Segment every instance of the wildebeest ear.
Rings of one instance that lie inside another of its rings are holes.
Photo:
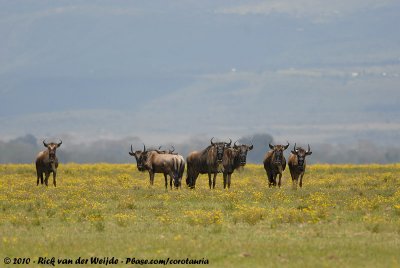
[[[60,141],[57,145],[57,148],[61,146],[62,143],[61,139]]]
[[[130,152],[129,151],[129,155],[134,156],[134,153]]]
[[[272,149],[274,149],[274,146],[270,144],[269,143],[269,148]]]
[[[249,150],[252,150],[254,146],[252,145],[250,145],[249,148]]]
[[[310,151],[305,153],[307,154],[305,155],[311,155],[313,153]]]

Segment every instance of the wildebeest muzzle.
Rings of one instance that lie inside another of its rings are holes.
[[[246,157],[247,159],[246,154],[241,154],[239,158],[240,160],[240,165],[243,166],[246,164]]]
[[[300,171],[304,171],[304,159],[303,157],[299,157],[298,155],[298,170]]]
[[[49,155],[49,159],[50,163],[54,163],[56,158],[55,152],[50,152]]]
[[[222,146],[218,146],[217,149],[217,160],[218,162],[222,162],[223,158],[224,151],[224,147]]]
[[[281,164],[282,162],[282,153],[280,152],[275,152],[274,157],[274,163],[277,164]]]

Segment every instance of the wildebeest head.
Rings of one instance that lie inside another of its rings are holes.
[[[172,144],[171,147],[172,149],[168,151],[168,154],[173,154],[175,150],[174,146]]]
[[[145,164],[147,160],[147,153],[145,145],[144,146],[143,151],[138,150],[138,151],[133,152],[133,148],[131,144],[131,150],[129,153],[130,155],[135,157],[137,163],[137,167],[139,171],[145,171]]]
[[[181,187],[181,183],[182,179],[183,178],[179,177],[176,173],[173,178],[173,182],[175,187],[177,188]]]
[[[270,149],[274,150],[273,151],[273,158],[272,160],[274,164],[281,164],[282,162],[283,155],[283,151],[287,149],[289,147],[289,143],[286,144],[288,145],[273,145],[269,144]]]
[[[43,142],[44,145],[48,150],[49,155],[49,159],[51,163],[54,163],[56,158],[56,149],[61,146],[62,142],[61,139],[59,143],[53,143],[55,142],[47,143],[44,139]]]
[[[243,166],[246,164],[247,152],[253,149],[253,144],[249,145],[242,144],[237,146],[235,141],[233,148],[238,151],[239,155],[240,165]]]
[[[161,150],[162,146],[159,146],[158,150],[154,150],[158,153],[161,154],[175,154],[175,155],[178,153],[174,153],[175,149],[176,148],[172,145],[171,144],[171,149],[169,150]]]
[[[225,148],[229,148],[231,144],[232,140],[230,139],[229,138],[230,142],[229,143],[223,142],[213,142],[213,137],[210,141],[212,146],[214,146],[216,148],[217,154],[217,162],[221,163],[223,159],[224,150]]]
[[[311,155],[313,153],[310,151],[310,147],[308,144],[308,150],[306,151],[302,148],[300,147],[296,148],[296,144],[295,143],[294,148],[291,152],[293,154],[297,156],[298,165],[298,169],[301,171],[304,171],[304,166],[305,158],[307,155]]]

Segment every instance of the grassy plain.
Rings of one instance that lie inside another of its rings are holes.
[[[268,188],[265,173],[261,165],[247,165],[243,171],[233,173],[231,190],[223,190],[221,174],[217,178],[217,189],[209,191],[207,176],[200,176],[195,190],[190,190],[183,186],[181,190],[165,190],[163,175],[156,175],[155,185],[150,187],[147,173],[138,172],[135,164],[60,164],[56,189],[52,185],[52,177],[49,181],[50,187],[36,186],[34,165],[11,165],[0,165],[0,267],[5,257],[28,257],[35,261],[40,256],[72,259],[113,256],[121,260],[127,257],[139,259],[204,259],[208,259],[210,267],[400,267],[400,164],[388,165],[312,165],[308,167],[302,189],[292,189],[289,171],[285,171],[282,188]],[[104,265],[87,265],[82,267],[104,267]],[[39,267],[31,263],[30,267]]]

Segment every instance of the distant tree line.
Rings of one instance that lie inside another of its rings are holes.
[[[142,140],[138,137],[128,137],[120,140],[110,140],[100,139],[90,143],[77,144],[64,139],[61,148],[57,151],[57,155],[61,163],[73,162],[78,163],[95,163],[99,162],[118,163],[132,163],[136,161],[127,154],[132,143],[135,151],[143,148]],[[395,163],[400,162],[400,147],[386,147],[378,146],[371,142],[367,141],[361,141],[352,145],[330,144],[310,144],[314,154],[306,160],[310,163],[353,163],[357,164],[368,163]],[[41,141],[30,134],[7,141],[0,141],[0,163],[33,163],[38,152],[45,149]],[[253,143],[254,149],[248,153],[247,161],[250,163],[261,163],[265,153],[269,150],[268,143],[274,143],[273,137],[268,134],[256,134],[244,137],[238,140],[239,143],[248,144]],[[209,138],[199,137],[195,137],[180,143],[154,144],[146,144],[146,148],[158,148],[160,145],[167,149],[172,145],[175,147],[175,151],[186,157],[191,151],[203,149],[210,144]],[[285,154],[287,158],[294,144],[291,144]],[[299,145],[308,146],[305,144],[297,144]]]

